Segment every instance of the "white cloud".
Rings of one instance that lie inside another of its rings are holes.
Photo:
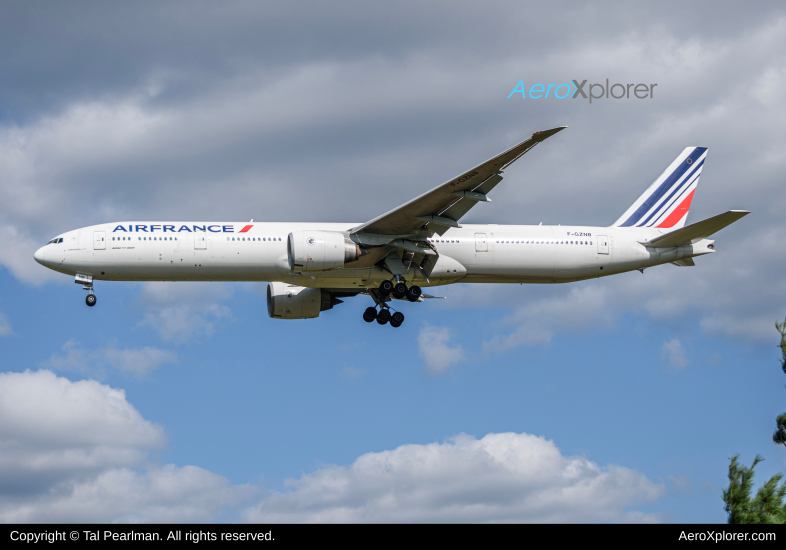
[[[71,479],[52,488],[48,493],[25,499],[10,499],[7,506],[0,505],[0,521],[8,523],[31,522],[46,522],[183,523],[215,521],[224,507],[236,507],[246,502],[256,492],[251,486],[234,486],[226,478],[194,466],[176,467],[170,464],[159,468],[153,467],[142,473],[126,468],[106,469],[96,476],[83,480]]]
[[[670,480],[675,491],[680,492],[684,492],[691,493],[694,491],[695,485],[691,478],[683,474],[679,474],[675,475],[669,475],[668,478]]]
[[[12,329],[11,324],[6,315],[0,312],[0,336],[8,336],[14,334]]]
[[[679,339],[675,338],[670,341],[664,343],[662,347],[663,361],[674,368],[683,369],[687,367],[689,362],[685,355],[685,351]]]
[[[63,282],[67,280],[66,276],[44,268],[34,260],[34,252],[46,243],[43,239],[34,237],[18,227],[10,225],[1,225],[0,230],[0,239],[4,244],[0,249],[0,264],[6,267],[19,280],[27,283],[40,284],[47,282]]]
[[[149,451],[162,448],[166,441],[163,428],[144,419],[125,397],[125,392],[90,380],[73,382],[47,371],[0,374],[0,522],[174,522],[213,521],[225,506],[241,506],[254,493],[251,487],[233,485],[225,478],[193,466],[177,467],[173,465],[159,466],[148,464]]]
[[[626,511],[627,507],[657,499],[665,493],[664,485],[654,483],[636,471],[613,465],[601,467],[581,456],[564,457],[552,441],[527,434],[502,433],[485,435],[481,440],[462,434],[442,443],[404,445],[393,450],[362,455],[349,467],[329,466],[286,482],[291,491],[275,493],[245,513],[245,520],[252,522],[548,522],[651,521],[659,519],[652,515]]]
[[[290,218],[278,205],[295,203],[300,220],[325,220],[325,193],[350,190],[354,200],[334,202],[329,221],[343,219],[361,222],[398,204],[379,190],[395,185],[399,196],[413,197],[466,167],[468,158],[482,159],[522,137],[522,126],[511,113],[521,105],[502,99],[524,72],[557,78],[572,69],[627,77],[620,67],[632,67],[660,84],[661,95],[644,109],[630,110],[631,104],[605,104],[602,124],[585,104],[543,103],[533,125],[569,115],[572,128],[507,170],[506,181],[495,190],[495,205],[471,210],[466,222],[603,224],[612,221],[657,175],[686,142],[711,145],[711,157],[697,193],[692,220],[742,206],[755,212],[719,235],[719,259],[699,258],[696,268],[649,274],[632,285],[616,276],[593,292],[570,294],[570,299],[518,297],[510,329],[487,343],[488,350],[543,344],[578,320],[607,327],[624,312],[642,312],[659,320],[691,310],[701,316],[701,326],[709,333],[759,341],[767,339],[786,284],[773,274],[784,272],[784,258],[774,254],[786,234],[778,185],[786,163],[784,138],[772,129],[786,122],[786,110],[776,94],[786,81],[783,59],[765,53],[784,49],[786,18],[762,13],[728,35],[668,33],[656,19],[635,28],[604,16],[605,36],[571,40],[534,57],[505,50],[503,37],[482,46],[495,54],[492,62],[473,51],[444,48],[449,36],[407,43],[397,55],[333,56],[303,59],[270,71],[262,58],[211,83],[178,70],[162,71],[158,62],[139,66],[138,80],[102,98],[71,96],[56,111],[32,114],[23,125],[0,124],[0,236],[7,245],[0,250],[0,262],[22,281],[68,280],[34,263],[32,253],[44,240],[65,229],[125,217],[234,217],[247,213],[269,219]],[[183,341],[198,333],[209,334],[230,312],[216,301],[196,305],[173,302],[150,305],[143,324],[155,328],[166,340]],[[191,83],[185,101],[158,101],[177,93],[180,77]],[[375,135],[379,127],[393,127],[387,140],[357,140],[356,135]],[[453,124],[467,125],[468,115],[479,127],[475,133],[453,132]],[[102,197],[84,219],[83,196]],[[442,129],[441,135],[423,136],[421,123]],[[461,86],[468,71],[480,76],[472,87]],[[518,192],[520,178],[528,179],[527,193]],[[215,201],[216,187],[229,199]],[[525,319],[543,314],[545,324]],[[302,150],[310,150],[308,163],[299,157]],[[478,297],[490,291],[473,286]],[[371,178],[378,187],[362,185]]]
[[[484,351],[504,351],[522,345],[536,346],[549,344],[557,331],[582,332],[588,330],[600,330],[613,327],[615,323],[613,312],[608,306],[610,290],[601,286],[583,285],[570,287],[562,286],[559,294],[524,303],[515,309],[514,314],[506,319],[505,324],[517,325],[515,330],[506,336],[496,335],[483,344]]]
[[[242,512],[244,520],[254,522],[520,522],[658,521],[659,517],[628,508],[662,497],[665,488],[633,470],[611,464],[603,468],[581,456],[564,457],[551,440],[526,434],[488,434],[480,440],[463,434],[442,443],[404,445],[393,450],[361,455],[350,467],[328,466],[284,484],[291,490],[276,492]],[[194,466],[151,465],[149,454],[167,442],[162,428],[144,419],[126,399],[124,392],[91,380],[74,382],[44,371],[0,374],[0,522],[210,522],[229,512],[244,510],[262,490],[258,486],[234,485],[224,477]]]
[[[148,347],[136,349],[118,349],[113,342],[104,347],[91,351],[81,348],[78,342],[71,340],[63,345],[61,354],[54,354],[42,365],[47,367],[62,370],[96,374],[101,375],[104,366],[108,365],[137,376],[143,376],[159,368],[166,363],[178,363],[178,356],[174,352]]]
[[[125,400],[125,392],[90,380],[75,382],[57,376],[50,371],[41,370],[36,372],[10,373],[0,374],[0,440],[3,450],[0,454],[0,469],[4,486],[21,484],[20,490],[24,490],[22,479],[53,477],[58,481],[86,471],[93,471],[111,467],[136,465],[150,450],[162,446],[165,441],[163,428],[143,419],[137,410]]]
[[[149,347],[145,347],[140,349],[127,349],[119,350],[111,346],[105,348],[101,351],[104,360],[109,364],[120,370],[140,376],[147,374],[158,368],[165,363],[177,363],[178,359],[176,354],[172,352]]]
[[[215,329],[214,322],[231,318],[231,310],[217,302],[232,295],[232,286],[226,283],[193,283],[180,282],[176,283],[154,282],[143,285],[142,301],[146,309],[145,318],[139,324],[149,326],[158,331],[163,340],[181,342],[198,335],[212,336]]]
[[[451,331],[445,328],[430,326],[426,326],[422,328],[418,337],[418,346],[420,358],[423,358],[426,372],[433,375],[440,374],[454,364],[465,359],[465,354],[463,348],[459,345],[450,347]]]
[[[343,376],[350,379],[354,379],[364,375],[368,372],[367,371],[350,366],[344,366],[342,370]]]

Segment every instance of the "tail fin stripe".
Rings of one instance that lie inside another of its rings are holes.
[[[662,215],[676,202],[680,199],[680,198],[700,176],[701,171],[704,160],[700,160],[693,172],[686,177],[682,182],[675,186],[675,188],[645,220],[636,225],[640,227],[646,225],[654,217],[658,217]],[[678,196],[672,200],[675,195]]]
[[[660,228],[671,228],[681,219],[686,215],[690,207],[695,190],[695,187],[690,193],[680,204],[677,208],[673,210],[667,218],[656,227]]]
[[[696,147],[686,158],[682,160],[674,171],[668,175],[653,193],[649,195],[646,199],[624,223],[619,224],[620,227],[626,227],[634,225],[646,215],[652,208],[677,182],[693,173],[702,163],[697,162],[705,153],[708,149],[701,147]]]
[[[669,216],[671,211],[676,207],[678,203],[682,204],[684,198],[696,189],[701,170],[699,170],[691,179],[689,183],[680,189],[677,196],[664,208],[660,209],[656,217],[653,218],[651,222],[645,224],[650,227],[658,225],[665,218]]]

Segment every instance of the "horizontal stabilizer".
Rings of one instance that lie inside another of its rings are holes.
[[[641,243],[648,247],[659,248],[668,248],[693,244],[706,238],[750,213],[749,211],[736,210],[732,210],[676,230],[648,241],[641,241]]]

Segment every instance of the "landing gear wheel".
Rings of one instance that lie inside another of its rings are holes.
[[[363,315],[363,319],[367,322],[370,323],[376,319],[377,317],[377,311],[375,307],[369,307],[364,311]]]
[[[394,287],[393,283],[391,281],[387,280],[381,283],[378,290],[382,296],[387,296],[393,291]]]
[[[395,286],[392,292],[394,297],[400,299],[405,297],[407,293],[408,289],[404,282],[398,282]]]
[[[390,310],[386,309],[382,309],[378,314],[376,318],[377,323],[381,325],[383,325],[389,322],[391,318]]]
[[[86,298],[86,302],[87,306],[92,307],[96,304],[96,296],[93,294],[88,294]]]
[[[392,316],[390,321],[390,325],[395,328],[398,328],[404,321],[404,317],[403,313],[399,312],[395,312]]]
[[[421,295],[422,291],[419,286],[414,285],[409,288],[406,295],[407,299],[411,302],[417,302]]]

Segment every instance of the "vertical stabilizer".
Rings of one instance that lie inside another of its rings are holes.
[[[613,225],[615,227],[635,227],[680,228],[685,225],[693,197],[708,151],[706,147],[687,147],[671,164]]]

